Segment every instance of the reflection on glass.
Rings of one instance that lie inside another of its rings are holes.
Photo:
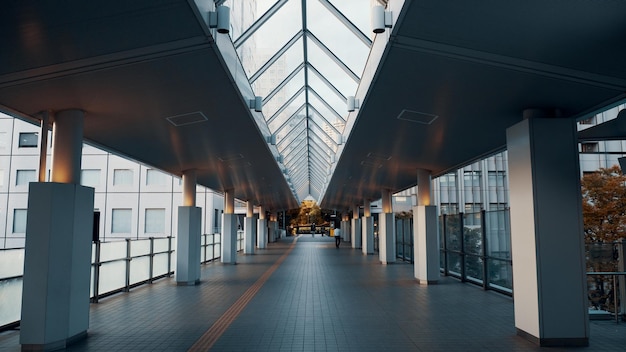
[[[355,73],[360,76],[364,68],[369,51],[369,47],[361,41],[345,26],[339,20],[336,16],[331,13],[317,1],[307,1],[307,28],[322,42],[347,66]]]
[[[302,39],[298,39],[288,50],[279,57],[276,60],[272,65],[266,68],[252,84],[253,89],[256,95],[264,97],[266,96],[287,78],[294,70],[300,66],[303,60],[303,54]],[[286,101],[289,92],[283,92],[283,95],[277,97],[277,101]]]
[[[301,30],[302,22],[293,20],[301,14],[301,1],[288,1],[285,5],[278,10],[274,15],[269,18],[265,24],[261,27],[237,49],[240,60],[249,78],[273,55],[279,50],[296,34]]]
[[[371,33],[370,16],[370,0],[332,0],[328,1],[341,12],[353,24],[363,33]]]

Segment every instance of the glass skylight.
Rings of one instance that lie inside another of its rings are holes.
[[[368,36],[369,18],[371,0],[227,0],[218,1],[231,8],[231,37],[255,95],[263,97],[263,114],[286,169],[286,177],[292,184],[298,201],[311,197],[320,200],[326,187],[339,146],[342,142],[347,119],[346,98],[355,95],[370,50],[371,40]]]

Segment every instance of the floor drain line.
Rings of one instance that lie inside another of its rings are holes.
[[[298,237],[296,237],[286,252],[250,287],[244,293],[198,340],[189,348],[188,352],[204,351],[208,351],[221,336],[256,294],[273,273],[283,262],[295,247]]]

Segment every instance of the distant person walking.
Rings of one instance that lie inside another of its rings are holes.
[[[337,248],[339,248],[341,240],[341,232],[340,228],[335,228],[334,231],[335,243]]]

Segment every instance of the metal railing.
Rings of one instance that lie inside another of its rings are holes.
[[[138,286],[151,283],[161,278],[168,277],[174,274],[173,265],[176,253],[173,247],[173,237],[169,237],[103,242],[92,242],[92,253],[90,299],[91,303],[97,303],[99,299],[120,292],[127,292],[131,289]],[[24,247],[13,249],[0,249],[0,331],[13,328],[19,325],[21,310],[21,304],[24,258]],[[203,234],[201,238],[201,263],[206,263],[221,257],[221,233]],[[243,247],[243,231],[237,231],[237,251],[241,251]]]

